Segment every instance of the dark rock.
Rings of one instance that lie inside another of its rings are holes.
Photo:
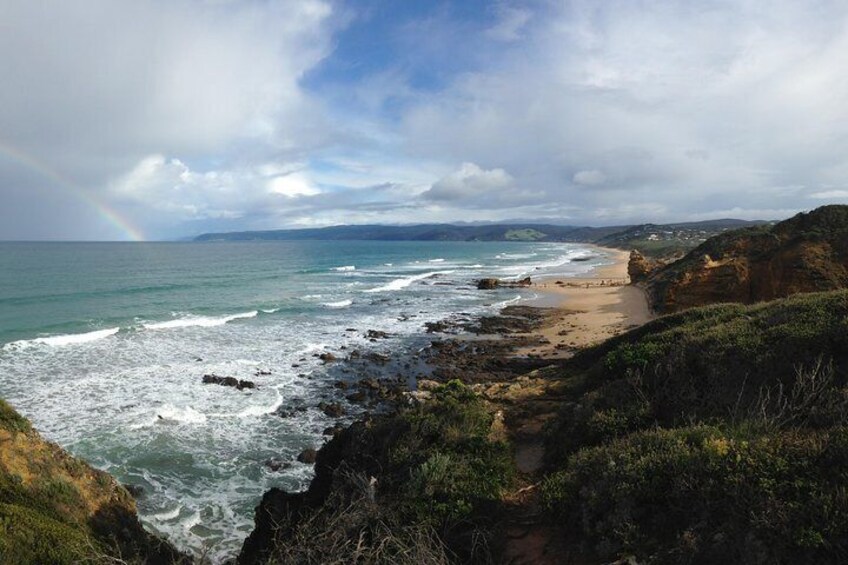
[[[367,398],[367,394],[361,390],[350,394],[346,397],[349,402],[354,403],[359,403],[364,402]]]
[[[256,376],[268,376],[272,374],[273,373],[269,370],[258,370],[253,374]]]
[[[205,384],[214,384],[236,388],[238,390],[249,389],[253,389],[257,388],[254,382],[243,380],[239,380],[234,377],[224,377],[212,374],[203,375],[202,382]]]
[[[345,415],[345,411],[343,407],[340,403],[328,403],[322,402],[317,406],[323,413],[329,417],[340,417]]]
[[[265,461],[263,465],[273,472],[278,472],[278,471],[290,468],[293,465],[289,462],[284,461],[278,458],[272,458]]]
[[[384,339],[389,337],[389,334],[383,331],[373,330],[368,330],[366,334],[366,338],[374,340],[379,339]]]
[[[319,355],[318,358],[325,363],[328,363],[337,361],[339,359],[332,353],[327,352]]]
[[[335,382],[333,386],[338,389],[343,390],[347,390],[349,387],[349,383],[340,380]]]
[[[367,388],[372,390],[376,390],[380,388],[380,384],[378,380],[374,378],[367,379],[361,379],[358,384],[362,387]]]
[[[496,289],[500,283],[499,279],[495,278],[482,278],[477,283],[477,289],[484,290],[489,290]]]
[[[317,457],[317,449],[309,448],[304,450],[297,456],[297,460],[302,463],[309,464],[315,464]]]
[[[334,436],[338,434],[345,429],[345,426],[338,424],[328,427],[323,430],[323,435],[328,436]]]
[[[138,485],[128,484],[123,484],[124,487],[130,494],[134,499],[138,499],[142,497],[145,491],[143,487]]]

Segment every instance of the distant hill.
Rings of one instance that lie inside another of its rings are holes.
[[[748,303],[788,296],[795,293],[831,290],[848,287],[848,205],[831,205],[797,215],[780,223],[729,231],[713,237],[698,246],[681,259],[652,271],[647,278],[647,287],[654,306],[658,311],[669,312],[689,307],[721,302],[739,302]]]
[[[428,224],[397,226],[375,225],[347,225],[322,228],[218,233],[208,233],[196,237],[195,241],[319,240],[431,241],[540,241],[585,242],[628,249],[637,248],[648,254],[679,252],[691,248],[717,233],[733,228],[763,223],[738,220],[717,220],[713,221],[660,225],[648,224],[633,226],[592,227],[527,223],[476,225]]]

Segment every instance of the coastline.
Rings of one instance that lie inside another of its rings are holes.
[[[613,264],[596,267],[582,277],[556,278],[546,277],[534,282],[531,287],[542,296],[529,306],[550,305],[551,311],[545,322],[532,332],[539,343],[518,348],[514,355],[547,359],[560,359],[570,357],[575,350],[591,346],[629,329],[642,325],[653,318],[646,295],[642,289],[630,285],[627,271],[629,253],[623,250],[593,246],[611,256]]]

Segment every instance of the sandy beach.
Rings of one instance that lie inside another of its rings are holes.
[[[593,345],[630,328],[644,324],[652,318],[645,293],[642,289],[629,285],[627,270],[629,252],[604,248],[604,252],[611,254],[614,264],[596,268],[586,276],[578,278],[556,279],[542,279],[535,282],[532,287],[542,295],[541,302],[552,304],[557,309],[542,326],[533,333],[543,339],[543,344],[517,349],[516,355],[549,358],[561,358],[570,356],[574,350]]]

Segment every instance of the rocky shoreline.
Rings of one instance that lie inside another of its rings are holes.
[[[334,429],[331,440],[315,452],[315,476],[307,492],[291,493],[274,488],[266,493],[256,511],[254,530],[246,541],[235,563],[242,564],[263,563],[279,549],[275,544],[283,534],[296,537],[304,524],[334,504],[337,496],[350,496],[349,485],[340,486],[340,474],[363,471],[362,454],[374,449],[373,430],[393,426],[406,412],[415,411],[432,402],[438,405],[440,392],[454,383],[460,383],[485,404],[487,413],[501,413],[492,420],[492,429],[506,438],[507,430],[504,426],[504,411],[495,404],[511,403],[517,398],[540,392],[540,380],[526,376],[552,364],[546,359],[514,355],[515,349],[539,342],[531,333],[548,323],[555,309],[529,306],[508,306],[497,315],[459,321],[452,319],[442,321],[429,346],[420,352],[418,360],[428,367],[427,378],[419,378],[411,388],[395,379],[361,379],[350,385],[345,381],[336,381],[335,386],[343,390],[355,390],[354,394],[369,392],[381,408],[380,413],[368,412],[349,426]],[[524,472],[537,470],[542,461],[538,460],[525,465]],[[393,472],[387,469],[370,470],[377,474]],[[379,478],[371,476],[366,482],[374,481],[379,486]],[[527,453],[519,455],[526,460]]]
[[[276,488],[267,492],[255,513],[255,527],[235,562],[239,564],[263,563],[271,556],[281,557],[280,551],[299,551],[280,538],[298,538],[318,517],[328,512],[340,512],[339,500],[351,501],[349,473],[359,473],[358,488],[367,482],[371,498],[380,487],[381,476],[399,470],[396,461],[381,461],[390,468],[375,468],[373,459],[380,460],[385,454],[374,454],[365,462],[362,455],[374,452],[374,446],[386,442],[385,428],[401,428],[410,417],[432,409],[439,412],[456,386],[470,395],[465,401],[480,405],[487,418],[485,438],[492,445],[505,446],[509,463],[510,489],[516,492],[502,500],[488,502],[499,508],[485,524],[488,559],[495,555],[535,555],[538,563],[551,562],[540,553],[557,540],[534,516],[539,503],[533,484],[543,465],[543,427],[554,418],[560,406],[557,390],[559,379],[553,377],[559,364],[579,349],[559,346],[557,360],[527,351],[552,344],[542,333],[575,313],[561,308],[521,304],[507,306],[497,314],[473,318],[462,312],[424,328],[433,337],[428,346],[415,353],[410,361],[395,363],[402,372],[395,377],[359,377],[370,370],[356,351],[335,359],[348,377],[333,382],[349,402],[367,400],[370,409],[349,426],[337,426],[327,430],[332,439],[314,453],[316,475],[306,493],[288,493]],[[448,542],[443,551],[456,556],[457,547]],[[385,497],[391,500],[400,495],[396,486]],[[501,286],[488,282],[478,285],[483,290]],[[615,268],[621,270],[626,266],[618,256]],[[381,359],[380,365],[390,363],[390,359]],[[531,284],[529,280],[520,282],[525,287]]]

